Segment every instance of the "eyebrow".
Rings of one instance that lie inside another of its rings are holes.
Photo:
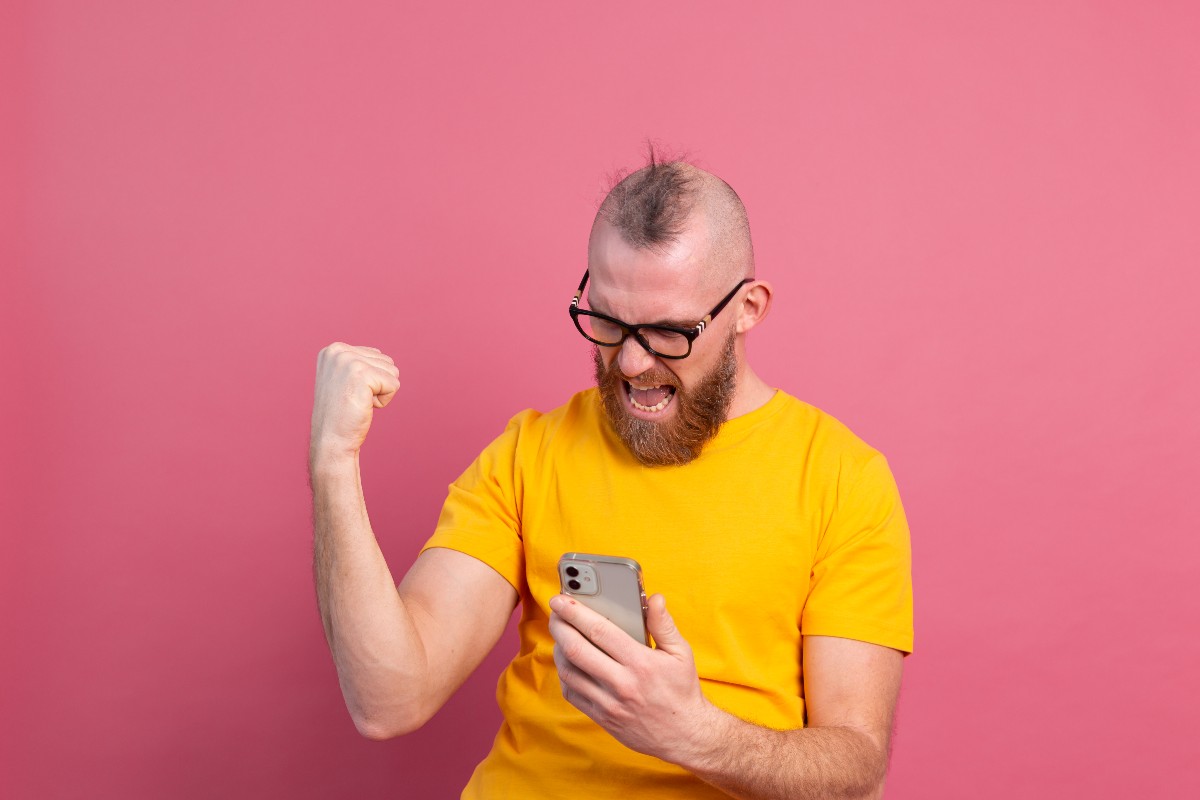
[[[650,324],[671,327],[690,329],[695,327],[699,324],[699,320],[665,320],[653,323],[645,323]]]
[[[660,326],[690,329],[694,328],[699,324],[699,320],[687,320],[676,319],[672,320],[662,320],[651,322],[641,322],[636,324],[642,326]],[[587,299],[587,304],[590,310],[616,318],[616,316],[605,310],[598,309],[592,304],[590,296]],[[627,323],[627,320],[620,320]]]

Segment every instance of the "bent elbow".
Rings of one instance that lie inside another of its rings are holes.
[[[420,729],[429,720],[429,715],[424,715],[413,713],[385,715],[359,714],[351,714],[356,729],[361,736],[372,741],[385,741],[412,733]]]
[[[355,718],[354,721],[355,728],[362,737],[372,741],[385,741],[396,737],[403,734],[391,727],[383,725],[373,720],[362,720]]]
[[[365,738],[374,741],[384,741],[418,731],[437,711],[441,704],[435,703],[428,686],[425,682],[411,679],[399,680],[393,678],[385,681],[378,680],[365,686],[343,682],[342,691],[347,709],[359,734]]]

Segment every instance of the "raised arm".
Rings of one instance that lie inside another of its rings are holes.
[[[370,739],[384,739],[417,729],[434,714],[490,651],[502,633],[518,598],[515,589],[493,569],[470,556],[436,547],[420,555],[398,588],[370,526],[359,472],[359,452],[369,429],[374,409],[386,406],[399,388],[398,371],[391,358],[374,348],[335,343],[322,351],[318,359],[310,451],[310,468],[314,513],[314,577],[321,616],[346,703],[358,731]]]

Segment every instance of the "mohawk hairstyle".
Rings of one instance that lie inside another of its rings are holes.
[[[621,178],[611,190],[601,205],[600,212],[621,234],[628,243],[637,248],[662,249],[675,242],[685,229],[696,199],[697,183],[694,170],[682,159],[660,161],[651,142],[649,146],[649,162],[647,166]]]

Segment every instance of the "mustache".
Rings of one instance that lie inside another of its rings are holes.
[[[653,370],[649,370],[632,377],[625,376],[621,371],[615,359],[611,366],[604,370],[605,374],[603,377],[610,383],[625,382],[635,382],[647,385],[658,385],[669,386],[677,389],[681,389],[681,383],[674,375]]]

